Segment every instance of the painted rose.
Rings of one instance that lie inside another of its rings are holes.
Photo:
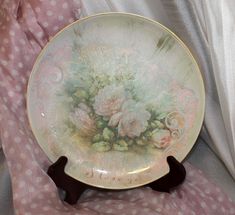
[[[152,136],[151,140],[152,138],[152,143],[158,148],[163,149],[169,146],[171,142],[171,135],[169,130],[164,129],[162,130],[158,130],[152,133],[154,134]]]
[[[93,135],[96,130],[95,123],[95,121],[89,116],[89,112],[90,110],[85,104],[81,103],[75,110],[74,112],[70,114],[70,119],[71,121],[77,128],[81,133],[81,134],[85,136],[89,136]]]
[[[107,117],[109,117],[119,112],[120,111],[123,104],[127,97],[124,89],[122,86],[110,85],[109,85],[100,90],[95,98],[94,107],[96,114]]]
[[[110,118],[109,125],[110,126],[114,127],[118,125],[118,134],[123,137],[126,136],[132,138],[140,136],[140,134],[146,130],[148,123],[148,119],[149,121],[151,114],[147,111],[146,111],[143,105],[135,103],[133,100],[129,100],[124,103],[122,107],[121,112],[115,114]]]

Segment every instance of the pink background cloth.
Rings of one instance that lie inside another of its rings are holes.
[[[33,65],[38,54],[43,47],[53,35],[66,25],[79,18],[82,7],[80,0],[21,0],[0,0],[0,119],[0,132],[2,145],[7,161],[12,181],[14,206],[16,215],[54,215],[58,214],[77,215],[120,214],[124,215],[147,214],[167,214],[186,215],[195,214],[206,215],[235,214],[235,203],[222,192],[219,187],[208,181],[201,171],[196,169],[187,163],[185,164],[188,174],[185,183],[170,194],[156,192],[147,187],[143,188],[139,188],[127,191],[113,192],[106,192],[89,190],[84,193],[79,201],[75,206],[71,206],[60,200],[57,189],[52,180],[47,176],[46,171],[50,162],[35,140],[28,123],[26,108],[26,94],[27,82]]]

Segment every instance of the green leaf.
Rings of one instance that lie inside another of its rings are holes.
[[[100,142],[96,142],[93,144],[92,145],[93,149],[94,149],[99,152],[106,152],[110,150],[111,148],[111,144],[109,142],[101,141]]]
[[[156,118],[159,120],[160,120],[164,119],[167,115],[168,114],[164,112],[158,115],[157,116]]]
[[[123,140],[121,140],[117,141],[113,146],[113,149],[117,151],[127,151],[128,150],[128,146],[127,142]]]
[[[97,134],[93,137],[92,141],[93,143],[97,142],[102,141],[103,136],[101,134]]]
[[[103,132],[103,136],[104,140],[109,141],[113,139],[115,135],[114,136],[114,132],[110,130],[110,129],[106,127],[107,128],[104,128]]]

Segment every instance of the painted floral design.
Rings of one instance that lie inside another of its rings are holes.
[[[171,141],[172,141],[171,134],[169,130],[164,129],[162,130],[158,130],[154,131],[151,139],[152,142],[156,147],[162,149],[160,148],[165,148],[170,145]]]
[[[69,117],[70,120],[81,133],[83,135],[88,136],[93,135],[96,129],[95,125],[95,121],[89,116],[90,109],[85,104],[81,103],[77,108],[75,108],[74,112],[71,113]]]
[[[95,96],[94,109],[96,113],[97,114],[103,116],[107,116],[107,117],[111,116],[116,113],[119,112],[123,104],[126,99],[126,94],[122,86],[109,85],[100,90],[99,91],[97,95]]]
[[[145,109],[143,105],[136,103],[132,100],[129,100],[125,102],[124,103],[121,110],[122,111],[115,114],[110,118],[109,125],[113,127],[117,125],[118,125],[118,133],[121,137],[125,137],[126,136],[130,138],[139,137],[141,133],[145,131],[148,125],[148,120],[149,120],[151,116],[149,112]]]
[[[135,76],[128,69],[120,71],[120,68],[116,69],[120,72],[111,73],[97,73],[83,65],[79,69],[79,73],[69,78],[65,83],[62,94],[66,94],[64,101],[68,108],[69,117],[66,123],[69,128],[70,135],[73,137],[80,137],[85,138],[83,142],[87,143],[92,149],[98,152],[117,151],[123,152],[128,151],[138,152],[142,150],[163,150],[170,146],[179,140],[184,134],[187,123],[185,119],[185,113],[188,113],[188,108],[184,105],[180,106],[177,95],[170,91],[164,91],[146,101],[145,96],[140,91],[139,81],[135,81]]]

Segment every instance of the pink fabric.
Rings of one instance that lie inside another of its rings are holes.
[[[62,202],[59,198],[56,187],[45,172],[50,164],[45,154],[43,153],[35,140],[28,123],[26,109],[25,96],[28,78],[36,57],[49,38],[68,23],[72,22],[79,17],[81,5],[79,0],[47,0],[0,0],[0,118],[0,131],[2,144],[6,157],[12,180],[14,204],[16,215],[54,215],[59,214],[76,215],[120,214],[124,215],[147,214],[167,214],[186,215],[195,214],[206,215],[235,214],[235,205],[220,189],[205,178],[200,171],[195,169],[187,163],[186,165],[188,174],[185,183],[171,194],[166,194],[153,191],[148,188],[140,188],[127,191],[116,192],[86,191],[75,207]]]

